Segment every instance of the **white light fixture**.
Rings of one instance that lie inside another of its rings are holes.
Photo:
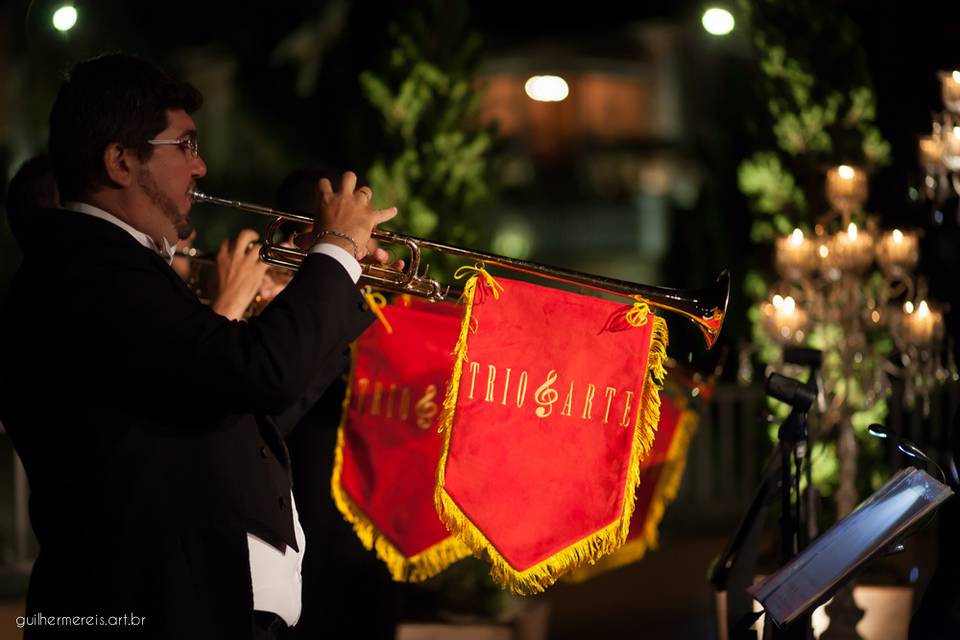
[[[65,5],[56,10],[52,17],[52,21],[54,28],[61,32],[65,32],[71,29],[76,23],[78,14],[75,8],[69,5]]]
[[[726,9],[718,7],[710,7],[704,13],[701,20],[703,28],[712,35],[719,36],[725,36],[732,32],[735,26],[735,20],[732,14]]]
[[[565,99],[569,94],[569,88],[567,83],[562,77],[549,75],[543,75],[541,76],[533,76],[526,81],[525,86],[525,91],[530,98],[537,101],[546,102],[559,102]]]

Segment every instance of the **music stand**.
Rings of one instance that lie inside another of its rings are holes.
[[[853,512],[835,524],[808,547],[775,573],[747,589],[748,593],[761,603],[767,615],[778,627],[782,627],[805,615],[827,600],[869,561],[881,555],[907,537],[918,522],[930,514],[954,493],[950,488],[919,469],[909,468],[900,471]]]

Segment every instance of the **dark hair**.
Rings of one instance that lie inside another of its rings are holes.
[[[175,80],[150,63],[126,55],[109,54],[77,64],[61,86],[50,116],[49,151],[54,171],[63,199],[75,199],[99,186],[108,184],[102,154],[109,144],[117,143],[135,151],[140,159],[147,160],[154,149],[146,142],[168,126],[167,109],[181,109],[191,114],[202,106],[202,95],[191,84]]]
[[[316,204],[317,184],[321,178],[327,178],[332,183],[334,190],[338,188],[342,173],[333,167],[325,164],[315,165],[315,166],[296,169],[285,177],[277,189],[276,200],[278,209],[314,215]]]
[[[22,248],[26,239],[29,218],[33,211],[60,207],[59,194],[48,155],[42,154],[33,157],[22,164],[8,185],[6,208],[10,229]]]

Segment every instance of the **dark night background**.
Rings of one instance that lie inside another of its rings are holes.
[[[486,236],[511,215],[527,216],[535,237],[533,260],[671,287],[697,288],[709,284],[723,268],[732,272],[731,302],[720,349],[705,353],[695,329],[671,321],[671,355],[680,358],[692,351],[696,368],[709,369],[727,346],[725,381],[735,377],[737,349],[751,338],[743,280],[749,269],[772,270],[772,249],[750,241],[752,213],[737,184],[737,166],[757,149],[772,146],[756,59],[736,1],[726,4],[738,18],[736,31],[725,39],[706,35],[699,23],[706,1],[550,3],[494,1],[468,3],[470,30],[482,36],[480,71],[508,62],[523,70],[523,55],[556,52],[577,64],[642,65],[657,58],[628,38],[634,28],[663,24],[671,33],[679,109],[677,133],[657,133],[594,147],[584,144],[536,166],[536,179],[523,186],[504,184],[480,223]],[[210,170],[200,187],[213,194],[264,203],[272,203],[277,182],[294,167],[323,163],[365,172],[385,146],[381,120],[364,96],[357,78],[363,70],[384,69],[389,54],[390,24],[407,25],[421,2],[342,2],[273,0],[267,4],[170,0],[164,3],[76,0],[80,21],[65,35],[50,28],[50,15],[59,2],[4,0],[0,12],[0,194],[19,163],[45,146],[47,115],[62,73],[77,61],[110,50],[143,56],[198,85],[209,101],[198,117],[201,145]],[[957,244],[960,239],[960,204],[955,197],[945,202],[939,224],[930,206],[909,196],[922,178],[917,160],[917,136],[929,133],[932,113],[942,109],[937,71],[960,68],[960,13],[956,2],[869,0],[783,0],[805,19],[779,26],[817,62],[818,79],[842,83],[851,61],[830,58],[831,43],[805,34],[828,32],[835,15],[849,15],[876,93],[878,125],[892,147],[892,162],[871,175],[868,210],[878,215],[883,226],[923,228],[920,270],[928,276],[931,298],[950,304],[947,332],[960,335]],[[704,429],[677,507],[666,519],[663,550],[639,565],[596,580],[595,590],[561,585],[544,598],[552,604],[551,637],[710,637],[710,603],[703,577],[748,497],[752,476],[735,474],[760,462],[737,457],[737,472],[721,467],[732,438]],[[589,153],[628,158],[669,157],[690,169],[693,196],[663,198],[665,245],[649,264],[617,242],[644,229],[632,215],[636,193],[601,194],[582,177]],[[210,215],[207,227],[196,213],[201,247],[211,247],[244,225],[265,229],[266,221],[221,214]],[[309,24],[327,46],[301,54],[300,63],[276,60],[278,45]],[[20,258],[5,223],[0,224],[0,294],[5,290]],[[753,440],[760,404],[738,404],[734,417]],[[438,19],[427,47],[450,47],[460,35]],[[636,609],[654,617],[658,606],[663,617],[691,618],[676,628],[656,618],[645,627],[632,615]],[[521,140],[507,138],[497,141],[495,151],[517,158],[527,153]],[[690,497],[730,489],[728,510]],[[305,59],[319,64],[308,91],[296,90]],[[658,588],[671,605],[646,604],[639,585]],[[696,475],[700,464],[720,467],[715,481]],[[929,550],[910,557],[926,572],[932,562]],[[466,5],[452,2],[439,4],[454,15]],[[325,32],[323,25],[339,22],[341,29]]]
[[[405,21],[415,3],[350,3],[343,28],[323,53],[314,92],[302,97],[294,92],[297,70],[293,64],[270,62],[277,44],[305,22],[324,15],[331,3],[274,1],[268,5],[218,2],[171,2],[165,3],[77,2],[81,22],[65,36],[48,27],[54,2],[7,2],[0,10],[0,52],[7,77],[15,72],[27,91],[28,129],[4,134],[19,139],[20,148],[41,149],[45,138],[45,118],[56,89],[56,79],[73,62],[103,51],[118,50],[143,55],[176,73],[211,58],[234,65],[229,122],[203,122],[205,141],[224,136],[245,136],[242,162],[213,163],[204,184],[210,192],[263,201],[272,197],[272,187],[290,167],[319,162],[365,170],[378,150],[378,121],[355,80],[361,70],[381,67],[387,54],[388,24]],[[726,338],[731,344],[746,337],[745,305],[735,286],[748,268],[768,263],[768,249],[755,247],[748,239],[750,212],[736,185],[736,165],[770,137],[762,128],[762,109],[756,90],[756,68],[746,35],[737,30],[726,42],[706,35],[699,26],[702,2],[619,3],[594,1],[587,6],[562,8],[550,3],[472,2],[470,26],[483,37],[485,56],[539,42],[592,47],[598,42],[616,50],[616,35],[627,25],[654,21],[678,26],[682,40],[683,108],[691,114],[679,139],[669,142],[700,162],[702,181],[695,206],[671,213],[669,246],[656,278],[665,286],[703,286],[725,267],[734,274],[734,288]],[[947,202],[943,226],[931,225],[931,213],[907,199],[908,188],[919,181],[915,147],[916,136],[929,130],[930,114],[940,106],[936,71],[960,64],[960,20],[950,18],[947,4],[928,1],[907,2],[832,2],[854,20],[877,94],[879,125],[893,147],[893,162],[872,177],[870,207],[886,225],[926,226],[922,255],[934,297],[951,303],[955,295],[949,281],[957,225],[953,202]],[[564,190],[570,172],[555,172],[555,180],[537,183],[542,200],[590,198]],[[6,239],[0,284],[6,282],[15,264],[15,250]],[[0,137],[0,157],[8,177],[19,157]],[[830,20],[830,11],[812,9],[811,20]],[[800,39],[811,23],[791,26]],[[834,68],[823,70],[843,74],[844,60],[837,60]],[[661,145],[653,139],[639,145]]]

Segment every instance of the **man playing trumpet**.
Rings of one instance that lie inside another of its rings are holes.
[[[356,176],[346,173],[336,192],[328,180],[319,182],[316,241],[298,274],[261,314],[247,322],[231,322],[202,304],[170,267],[173,246],[192,232],[190,191],[206,172],[191,113],[201,106],[200,93],[144,62],[113,54],[77,65],[62,86],[50,117],[50,152],[64,208],[35,213],[43,240],[28,243],[2,313],[3,353],[0,415],[25,466],[31,486],[31,518],[40,546],[28,593],[26,637],[95,637],[244,638],[279,637],[300,617],[300,567],[304,544],[290,488],[288,461],[281,427],[292,422],[266,417],[285,413],[301,397],[320,390],[340,371],[342,351],[373,319],[355,285],[372,229],[397,214],[395,209],[372,210],[370,188],[356,188]]]
[[[213,310],[229,319],[241,319],[247,316],[250,310],[259,306],[258,301],[269,301],[289,280],[289,273],[277,274],[258,259],[259,235],[251,229],[242,229],[234,240],[224,240],[217,251],[214,262],[216,269],[214,287],[208,292]],[[61,208],[60,196],[49,158],[46,154],[38,154],[24,162],[9,183],[6,198],[7,221],[19,247],[25,246],[31,234],[38,234],[39,240],[43,239],[43,229],[33,229],[33,215],[36,211]],[[193,287],[199,265],[181,252],[189,249],[196,235],[195,230],[188,238],[180,240],[176,246],[177,251],[170,266]]]

